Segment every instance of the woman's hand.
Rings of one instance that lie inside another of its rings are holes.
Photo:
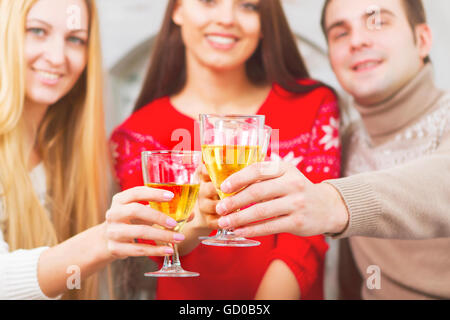
[[[301,236],[310,236],[328,233],[339,233],[344,230],[348,222],[348,215],[346,207],[337,190],[329,184],[313,184],[294,166],[288,163],[278,162],[265,162],[254,164],[230,176],[221,186],[221,190],[226,193],[231,193],[243,189],[238,193],[219,202],[216,209],[218,214],[227,216],[219,219],[219,226],[223,228],[235,228],[234,233],[239,236],[252,237],[280,233],[289,233]],[[237,209],[246,207],[254,203],[258,203],[250,207],[234,213]]]
[[[112,204],[110,208],[106,213],[105,231],[104,235],[106,242],[107,251],[112,258],[121,259],[131,256],[157,256],[172,255],[173,249],[168,246],[151,245],[142,243],[136,243],[134,239],[151,240],[166,243],[178,243],[185,239],[183,234],[178,233],[168,230],[164,230],[159,227],[154,227],[153,224],[170,229],[174,228],[178,222],[164,214],[138,202],[169,202],[174,196],[171,192],[142,186],[129,189],[117,194],[113,197]]]
[[[220,217],[216,212],[216,205],[220,201],[215,188],[204,165],[202,165],[201,176],[201,182],[198,201],[194,209],[195,214],[191,222],[186,224],[183,231],[186,236],[186,240],[178,246],[180,255],[183,256],[189,253],[199,245],[200,243],[199,237],[210,235],[212,231],[218,229],[218,220]]]
[[[216,211],[216,207],[220,199],[207,171],[205,166],[202,164],[201,177],[201,184],[199,194],[199,201],[198,199],[200,217],[198,217],[202,220],[198,223],[207,228],[212,231],[218,229],[218,221],[220,217]]]

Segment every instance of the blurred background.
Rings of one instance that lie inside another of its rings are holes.
[[[163,18],[167,0],[97,0],[99,9],[102,37],[105,79],[106,123],[108,134],[125,119],[129,116],[140,89],[142,78],[145,72],[154,40]],[[336,88],[344,103],[350,103],[349,99],[341,89],[330,68],[327,57],[326,43],[320,27],[320,16],[324,0],[282,0],[290,24],[297,38],[301,50],[312,77],[322,81]],[[450,29],[450,0],[424,0],[430,25],[434,35],[434,45],[431,55],[433,61],[437,83],[439,87],[450,90],[450,42],[447,34]],[[337,299],[337,292],[336,273],[337,261],[336,257],[337,243],[329,239],[330,250],[327,256],[326,277],[325,286],[327,299]],[[154,285],[153,280],[142,277],[141,282],[148,282],[143,286],[153,291]],[[139,297],[145,298],[152,298],[152,292],[147,292]],[[141,277],[141,270],[136,270],[136,275]]]

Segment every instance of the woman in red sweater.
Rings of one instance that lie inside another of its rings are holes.
[[[338,130],[339,113],[336,98],[332,90],[310,78],[288,25],[279,0],[212,0],[171,0],[152,56],[151,64],[133,114],[113,132],[111,139],[117,177],[123,190],[143,184],[140,157],[141,151],[160,149],[200,149],[199,129],[197,120],[200,113],[230,114],[262,114],[266,116],[266,124],[279,131],[279,152],[270,154],[271,158],[292,162],[313,182],[338,177],[340,166],[340,148]],[[196,207],[194,219],[185,228],[186,239],[180,246],[183,268],[201,273],[198,278],[158,278],[157,299],[323,299],[324,258],[328,247],[322,236],[304,238],[287,234],[281,234],[256,238],[262,245],[249,248],[226,248],[201,245],[197,237],[212,234],[218,227],[214,208],[218,198],[211,196],[211,183],[206,181],[201,186],[201,206]]]

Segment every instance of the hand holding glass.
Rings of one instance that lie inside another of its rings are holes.
[[[174,198],[169,202],[150,202],[150,206],[154,209],[162,212],[177,221],[177,225],[174,230],[178,232],[181,232],[194,207],[197,198],[200,185],[200,181],[199,172],[202,159],[202,155],[200,151],[147,151],[142,153],[142,166],[144,182],[146,186],[153,188],[166,190],[174,193]],[[145,276],[156,277],[194,277],[200,274],[183,270],[180,263],[177,245],[173,245],[174,253],[172,257],[166,255],[162,269],[156,272],[151,272],[145,273]]]
[[[256,162],[265,157],[261,154],[264,147],[262,142],[264,139],[264,121],[265,117],[261,115],[241,116],[230,116],[200,115],[201,138],[203,158],[205,165],[213,183],[221,199],[233,195],[223,193],[220,189],[221,183],[232,174]],[[202,241],[203,244],[217,246],[245,247],[256,246],[260,244],[258,241],[237,237],[229,230],[219,230],[216,236]],[[271,129],[269,127],[269,139]],[[267,145],[265,148],[267,152]]]

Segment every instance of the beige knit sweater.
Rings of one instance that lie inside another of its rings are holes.
[[[344,174],[346,178],[327,181],[339,190],[350,212],[349,226],[338,238],[350,237],[350,245],[358,268],[363,280],[370,279],[369,266],[377,266],[381,272],[381,289],[370,289],[365,280],[362,284],[362,297],[366,299],[417,299],[450,298],[450,95],[436,88],[433,81],[432,67],[430,63],[406,86],[392,98],[376,106],[356,106],[361,115],[362,123],[353,125],[348,138],[344,138]]]

